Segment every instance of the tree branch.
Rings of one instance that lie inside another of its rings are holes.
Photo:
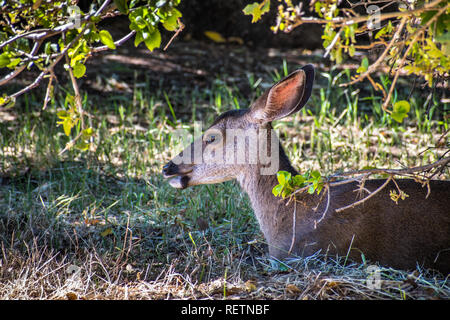
[[[14,78],[18,75],[26,68],[27,64],[25,62],[24,64],[20,66],[0,80],[0,87]],[[42,40],[35,43],[30,53],[31,56],[35,54],[38,50],[42,43]]]
[[[377,189],[371,193],[366,197],[362,199],[347,206],[336,209],[334,210],[338,213],[350,208],[354,208],[354,207],[363,203],[368,200],[374,196],[387,186],[388,183],[393,179],[392,176],[388,176],[390,177]]]
[[[390,102],[390,99],[392,95],[397,81],[400,73],[400,71],[403,66],[408,55],[414,44],[418,39],[421,34],[427,30],[429,26],[447,10],[450,6],[450,4],[448,4],[442,8],[421,28],[416,32],[414,38],[412,39],[399,64],[387,96],[382,106],[385,111]]]
[[[357,174],[361,175],[365,175],[370,174],[368,175],[379,174],[400,175],[413,174],[419,172],[423,172],[431,170],[431,169],[445,166],[450,163],[450,155],[449,157],[445,157],[433,163],[427,165],[401,169],[377,169],[379,168],[361,170],[357,171],[351,171],[337,174],[332,176],[328,181],[332,181],[338,177],[351,176],[357,175]]]
[[[359,190],[364,190],[370,194],[366,197],[347,206],[336,209],[335,212],[341,212],[347,209],[352,208],[365,202],[374,196],[386,187],[390,181],[395,181],[394,176],[405,176],[427,185],[430,179],[435,176],[436,172],[441,171],[450,163],[450,156],[446,156],[433,163],[427,165],[401,169],[378,169],[378,168],[346,172],[337,174],[326,178],[324,185],[325,191],[328,195],[327,204],[321,218],[315,222],[315,226],[322,221],[329,209],[331,198],[331,192],[330,188],[354,182],[359,182],[360,186]],[[374,174],[385,174],[389,175],[385,182],[378,188],[375,191],[371,192],[366,188],[364,188],[364,181]],[[310,188],[311,184],[310,184],[293,192],[290,196],[295,199],[296,193],[304,193]],[[418,176],[418,173],[422,173],[434,169],[436,169],[430,176]],[[356,177],[344,180],[334,181],[340,177],[349,177],[359,175]]]
[[[361,81],[376,70],[378,67],[384,60],[389,51],[397,40],[399,39],[401,32],[402,32],[407,20],[406,18],[402,18],[402,19],[398,28],[388,45],[383,52],[376,61],[375,63],[369,66],[368,70],[352,81],[348,82],[349,83],[340,84],[341,87],[345,87],[356,83],[357,82]]]
[[[137,31],[133,30],[131,32],[122,38],[114,42],[114,43],[116,47],[120,46],[132,37],[136,32]],[[97,48],[92,48],[91,52],[94,53],[104,51],[109,49],[109,47],[105,45],[104,46],[96,47]]]

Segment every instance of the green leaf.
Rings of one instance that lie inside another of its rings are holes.
[[[366,72],[369,66],[369,62],[367,57],[365,57],[362,59],[361,66],[357,69],[357,73],[361,73]]]
[[[226,40],[220,33],[213,31],[205,31],[204,34],[207,37],[217,43],[225,43],[226,41]]]
[[[281,193],[283,189],[283,185],[279,184],[277,185],[272,189],[272,193],[276,196],[279,196]]]
[[[17,98],[10,98],[5,95],[2,97],[0,97],[0,107],[4,110],[10,109],[11,108],[15,105],[16,99]]]
[[[149,29],[145,29],[147,30],[142,30],[142,35],[143,41],[145,41],[150,38],[153,31],[150,32]]]
[[[68,118],[67,118],[62,122],[64,131],[66,135],[66,136],[70,136],[71,131],[72,127],[72,121]]]
[[[259,4],[255,2],[256,3],[249,4],[243,9],[243,13],[246,15],[252,15],[252,23],[257,22],[261,17],[261,11],[259,8]]]
[[[353,57],[355,54],[355,47],[352,45],[350,45],[348,51],[350,56]]]
[[[91,31],[90,36],[91,40],[96,41],[96,42],[100,41],[100,37],[98,32],[94,31]]]
[[[394,112],[404,113],[408,113],[410,110],[410,106],[409,102],[405,100],[400,100],[402,101],[397,101],[394,105]]]
[[[265,1],[260,4],[256,2],[249,4],[243,9],[243,13],[246,15],[252,15],[252,23],[254,23],[261,19],[261,16],[270,10],[270,1],[265,0]]]
[[[293,182],[294,186],[300,187],[304,185],[305,181],[305,177],[304,177],[301,175],[297,175],[293,177]]]
[[[94,133],[92,128],[87,128],[82,131],[82,136],[81,136],[83,140],[87,140],[92,137],[93,133]]]
[[[75,97],[73,95],[69,94],[67,94],[65,100],[65,104],[69,106],[75,106]]]
[[[148,25],[144,18],[141,16],[137,16],[134,21],[136,25],[137,25],[139,29],[143,29],[147,27],[148,27]]]
[[[12,60],[11,58],[9,65],[8,63],[7,67],[13,69],[18,65],[16,64],[19,64],[21,60],[20,58],[14,58]]]
[[[393,107],[393,112],[391,113],[391,117],[396,121],[400,123],[402,123],[404,118],[407,117],[407,114],[410,110],[410,105],[408,101],[402,100],[396,102]]]
[[[164,28],[169,31],[173,31],[177,29],[178,27],[178,22],[177,20],[183,15],[177,9],[173,8],[170,13],[172,14],[163,22],[163,24]]]
[[[285,186],[287,184],[288,184],[291,179],[291,173],[290,173],[286,171],[279,171],[277,174],[277,178],[280,185]]]
[[[377,39],[378,39],[383,36],[392,32],[393,28],[392,24],[389,20],[388,24],[381,29],[377,32],[374,38]]]
[[[152,51],[156,48],[160,47],[161,41],[161,35],[158,29],[156,27],[154,30],[147,39],[144,39],[144,42],[147,47],[150,51]]]
[[[315,179],[313,180],[320,180],[321,176],[320,172],[319,172],[316,170],[315,170],[311,172],[311,176]]]
[[[282,192],[282,195],[283,199],[290,195],[292,191],[292,189],[288,188],[284,188]]]
[[[143,34],[143,32],[141,31],[137,31],[136,34],[134,44],[136,48],[142,41],[144,41]]]
[[[391,116],[393,119],[399,123],[402,123],[404,118],[408,116],[406,114],[402,114],[392,113]]]
[[[265,0],[261,7],[261,13],[264,14],[268,12],[269,12],[270,8],[270,0],[266,0],[266,2]]]
[[[76,55],[77,56],[71,58],[70,62],[70,66],[74,67],[77,63],[85,58],[85,57],[84,53],[83,53]]]
[[[319,183],[316,188],[317,194],[321,194],[320,193],[324,186],[323,183]]]
[[[88,142],[80,140],[79,139],[75,145],[75,148],[81,151],[84,151],[88,150],[88,149],[90,145]]]
[[[99,32],[100,40],[101,42],[111,49],[116,49],[113,39],[110,33],[106,30],[102,30]]]
[[[5,52],[6,53],[1,54],[0,57],[0,68],[6,67],[9,63],[10,65],[11,59],[9,58],[9,54]]]
[[[86,69],[85,65],[84,65],[80,63],[76,63],[73,68],[73,73],[76,78],[81,78],[85,73]]]
[[[130,30],[133,30],[139,32],[140,28],[138,26],[135,22],[131,22],[129,26]]]
[[[57,115],[59,118],[64,120],[66,118],[70,117],[69,113],[65,110],[60,110],[62,111],[58,111],[57,114]]]

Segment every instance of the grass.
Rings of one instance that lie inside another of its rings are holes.
[[[247,75],[253,94],[247,98],[223,78],[217,77],[208,90],[167,90],[161,87],[150,92],[149,85],[134,87],[131,99],[110,95],[99,104],[95,97],[84,97],[84,108],[91,115],[89,122],[96,134],[90,150],[84,153],[73,150],[58,156],[69,140],[57,125],[56,111],[64,106],[63,97],[56,97],[46,111],[41,110],[41,98],[33,94],[26,96],[14,109],[0,112],[0,299],[163,299],[178,298],[201,299],[207,298],[292,299],[361,299],[450,298],[449,279],[419,267],[412,273],[380,267],[381,288],[370,288],[367,264],[355,264],[342,257],[314,257],[277,261],[266,256],[266,245],[246,197],[235,182],[195,187],[180,191],[171,188],[160,176],[161,167],[175,154],[176,146],[170,135],[177,128],[188,128],[193,121],[202,121],[206,126],[218,114],[231,108],[245,107],[268,86],[289,72],[286,61],[279,69],[268,73],[265,78]],[[307,109],[275,125],[291,160],[298,170],[316,169],[326,174],[340,170],[360,169],[365,166],[386,167],[411,166],[433,161],[445,152],[445,147],[433,147],[448,128],[448,108],[433,100],[430,115],[424,114],[423,99],[413,95],[411,102],[412,108],[404,126],[398,125],[382,112],[379,99],[372,93],[363,95],[358,88],[341,88],[337,85],[349,78],[347,71],[332,70],[318,75],[317,84]]]

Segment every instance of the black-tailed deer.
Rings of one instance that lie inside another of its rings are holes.
[[[282,200],[272,195],[272,188],[278,183],[276,174],[280,169],[297,175],[296,170],[292,167],[272,129],[271,122],[285,117],[300,110],[307,102],[311,94],[314,77],[314,67],[307,65],[275,84],[253,103],[249,109],[228,111],[218,117],[201,138],[197,139],[181,153],[164,166],[163,173],[173,187],[183,189],[190,186],[216,183],[236,179],[249,196],[255,214],[269,246],[269,254],[277,258],[284,258],[291,254],[308,256],[318,252],[346,256],[359,261],[362,254],[371,261],[377,261],[383,265],[404,269],[414,269],[417,264],[437,269],[445,273],[450,273],[450,181],[430,181],[431,194],[427,197],[427,189],[412,180],[397,179],[396,183],[409,197],[396,203],[389,198],[389,189],[397,189],[392,183],[364,203],[337,213],[335,209],[347,206],[362,198],[356,182],[330,187],[330,201],[324,201],[322,195],[304,194],[297,196],[297,201]],[[373,191],[382,185],[386,180],[367,180],[364,185],[365,189]]]

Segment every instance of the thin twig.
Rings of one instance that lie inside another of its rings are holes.
[[[46,108],[52,92],[53,84],[52,86],[53,78],[55,78],[55,75],[53,71],[50,72],[49,82],[47,87],[46,94],[44,100],[44,102],[42,110],[45,110]]]
[[[182,32],[185,27],[185,26],[178,17],[178,21],[179,27],[175,33],[171,38],[164,48],[163,51],[167,51],[166,50],[170,45],[175,38]]]
[[[133,30],[132,31],[122,38],[114,42],[114,43],[116,47],[120,46],[132,37],[136,32],[137,31]],[[105,45],[104,46],[96,47],[97,48],[92,48],[91,52],[94,53],[104,51],[109,49],[109,47]]]
[[[385,169],[377,168],[353,171],[339,173],[326,178],[324,185],[326,187],[334,187],[354,182],[360,182],[365,180],[372,175],[377,174],[386,174],[392,176],[405,176],[413,178],[418,178],[418,174],[422,172],[428,171],[435,168],[442,168],[450,163],[450,156],[444,157],[437,161],[433,163],[427,165],[414,167],[410,168],[396,169]],[[291,196],[295,196],[297,194],[306,192],[310,188],[311,184],[310,184],[294,191]],[[334,180],[340,177],[350,177],[356,175],[360,175],[359,176],[343,180],[336,181]],[[429,178],[425,176],[421,176],[421,180],[429,180]]]
[[[441,159],[433,163],[427,165],[401,169],[377,169],[379,168],[361,170],[357,171],[352,171],[340,173],[332,176],[330,179],[331,180],[337,177],[352,176],[358,174],[380,174],[399,175],[410,174],[427,171],[434,168],[444,166],[450,163],[450,156]]]
[[[317,227],[317,224],[321,222],[325,217],[329,209],[329,207],[331,200],[331,196],[330,187],[331,186],[327,185],[325,187],[325,192],[327,192],[327,203],[324,211],[322,215],[319,219],[314,222],[314,229],[318,228]]]
[[[365,202],[377,194],[382,190],[383,190],[386,185],[392,180],[392,176],[389,176],[389,177],[381,186],[366,197],[362,199],[347,206],[336,209],[334,210],[338,213],[350,208],[354,208],[356,206],[361,204]]]
[[[392,180],[395,184],[394,176],[404,176],[409,177],[420,183],[428,185],[429,180],[439,171],[442,171],[450,162],[450,156],[447,157],[444,157],[433,163],[427,165],[410,168],[396,169],[378,169],[378,168],[346,172],[340,173],[326,178],[324,185],[328,194],[327,204],[323,214],[319,220],[315,221],[315,226],[322,221],[328,211],[331,199],[331,192],[330,188],[335,187],[354,182],[359,182],[360,184],[358,191],[365,191],[369,194],[364,198],[347,206],[335,210],[337,213],[347,209],[352,208],[365,202],[371,198],[387,186],[387,184]],[[372,192],[364,187],[364,183],[370,176],[375,174],[386,174],[390,176],[379,188]],[[291,197],[295,197],[296,193],[302,193],[307,191],[311,185],[307,185],[293,192]],[[436,169],[431,176],[421,175],[419,174],[435,168]],[[358,176],[344,180],[334,181],[336,178],[341,177],[353,176],[358,174]],[[398,185],[396,184],[399,191],[401,191]]]

